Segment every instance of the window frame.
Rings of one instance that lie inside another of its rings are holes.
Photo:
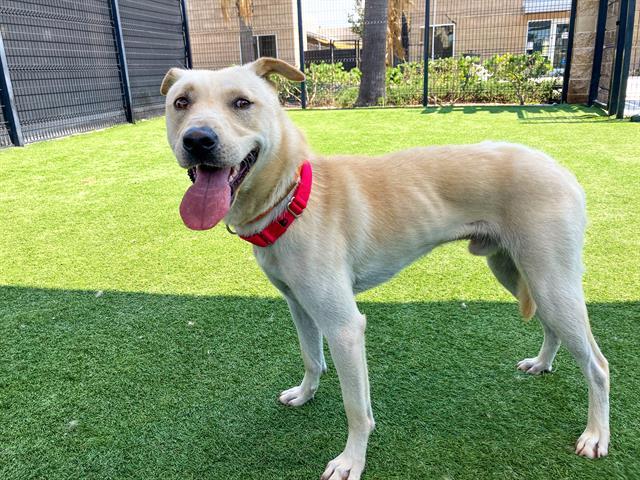
[[[523,0],[523,11],[525,15],[534,14],[556,12],[569,11],[571,8],[571,0],[557,0],[553,3],[548,0]]]
[[[276,33],[271,33],[267,34],[256,34],[252,35],[252,41],[257,41],[257,45],[258,55],[256,59],[261,58],[260,52],[260,48],[259,37],[274,37],[275,51],[276,56],[273,58],[278,58],[278,39]],[[241,38],[239,38],[240,58],[241,64],[245,64],[245,60],[242,55],[242,49]]]
[[[527,28],[525,34],[524,54],[528,54],[528,43],[530,24],[533,22],[550,22],[549,52],[547,57],[553,66],[556,51],[557,25],[564,24],[568,27],[570,26],[570,18],[543,18],[539,19],[529,19],[527,22]]]
[[[430,31],[432,28],[435,34],[435,27],[442,27],[449,26],[453,27],[452,53],[451,57],[440,57],[443,58],[454,58],[456,53],[456,23],[449,22],[451,23],[429,24]],[[419,27],[421,31],[420,40],[420,44],[424,46],[424,34],[425,24]],[[433,35],[430,35],[430,44],[433,45]],[[436,59],[430,55],[433,50],[429,53],[428,58],[431,60]]]

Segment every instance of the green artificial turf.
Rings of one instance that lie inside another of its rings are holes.
[[[301,380],[302,370],[296,335],[285,304],[257,267],[248,244],[227,234],[223,225],[202,234],[184,228],[176,208],[190,180],[176,164],[167,145],[162,119],[0,151],[0,479],[314,479],[344,446],[346,427],[337,377],[331,362],[314,401],[296,410],[278,405],[276,394]],[[611,364],[611,456],[594,462],[573,455],[573,445],[586,423],[587,391],[582,376],[565,349],[561,349],[553,373],[535,378],[515,371],[516,361],[536,354],[542,338],[539,322],[523,323],[515,303],[491,276],[482,259],[468,255],[464,243],[446,245],[408,268],[390,282],[358,297],[361,310],[368,316],[367,343],[373,407],[378,426],[371,438],[365,479],[640,479],[640,300],[640,152],[638,124],[607,119],[596,110],[577,107],[464,108],[289,112],[318,153],[378,153],[419,145],[474,142],[488,139],[520,142],[546,151],[575,173],[587,192],[590,221],[585,250],[585,286],[594,333]],[[388,175],[411,175],[411,171],[391,171]]]

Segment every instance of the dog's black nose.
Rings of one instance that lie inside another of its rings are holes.
[[[210,127],[192,127],[186,131],[183,137],[183,145],[185,150],[193,154],[205,154],[209,153],[218,145],[219,141],[217,134]]]

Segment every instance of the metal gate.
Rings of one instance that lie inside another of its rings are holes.
[[[620,0],[614,0],[612,1],[601,2],[600,20],[604,25],[602,28],[603,35],[602,44],[600,55],[602,56],[599,74],[600,75],[595,96],[595,102],[608,109],[611,90],[612,80],[617,48],[618,30],[618,22],[620,14]],[[604,4],[604,10],[601,9]]]
[[[629,74],[627,80],[623,115],[628,116],[640,115],[640,2],[636,0],[632,43],[630,51],[630,57]]]
[[[596,104],[606,109],[609,115],[616,115],[619,119],[624,116],[628,96],[631,109],[640,99],[635,100],[635,90],[640,88],[637,81],[640,75],[640,66],[638,66],[638,24],[634,25],[637,9],[636,0],[601,0],[599,9],[594,60],[589,100],[589,104]],[[631,60],[635,56],[633,67]],[[627,113],[632,113],[630,108]]]

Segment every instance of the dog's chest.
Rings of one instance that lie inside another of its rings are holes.
[[[275,245],[268,248],[254,247],[254,255],[259,266],[273,283],[279,282],[283,283],[287,283],[285,274],[286,270],[281,259],[279,257],[274,251],[277,247]]]

